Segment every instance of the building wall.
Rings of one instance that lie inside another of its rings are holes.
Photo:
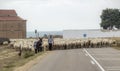
[[[0,21],[0,37],[5,38],[26,38],[26,21],[25,20],[13,21],[9,21],[5,20],[7,21]]]
[[[120,37],[120,30],[116,31],[108,31],[94,30],[64,30],[63,33],[63,38],[67,39],[65,38],[69,39],[70,38],[77,38],[75,39],[80,38],[92,38],[105,37]],[[86,37],[83,35],[86,34]]]

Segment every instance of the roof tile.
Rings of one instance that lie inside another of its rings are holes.
[[[15,10],[0,10],[0,16],[17,16],[17,14]]]
[[[12,16],[10,17],[0,17],[0,20],[24,20],[18,16]]]

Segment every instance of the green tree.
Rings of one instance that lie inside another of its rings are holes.
[[[104,28],[102,29],[108,29],[106,28],[113,29],[113,25],[114,26],[118,29],[120,29],[120,13],[119,9],[106,9],[104,10],[103,11],[101,17],[101,21],[100,26]]]

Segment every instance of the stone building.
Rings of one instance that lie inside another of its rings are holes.
[[[26,20],[23,19],[18,16],[15,10],[0,10],[0,38],[15,38],[13,39],[22,38],[26,38]]]

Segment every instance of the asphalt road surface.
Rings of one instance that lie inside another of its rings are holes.
[[[35,65],[31,68],[30,67],[29,71],[120,71],[120,51],[112,48],[82,48],[84,49],[80,49],[64,50],[59,50],[53,51],[41,60]]]

